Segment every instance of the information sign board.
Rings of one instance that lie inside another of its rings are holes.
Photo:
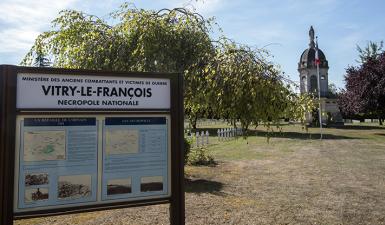
[[[1,224],[12,224],[13,220],[33,217],[155,204],[170,203],[170,222],[174,225],[184,224],[183,159],[183,103],[182,78],[181,74],[128,73],[5,66],[0,66],[0,84],[3,89],[0,90],[0,179]]]

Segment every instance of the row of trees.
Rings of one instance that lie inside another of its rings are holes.
[[[346,71],[345,79],[346,85],[346,90],[344,90],[340,93],[339,102],[340,109],[345,117],[351,117],[360,116],[368,118],[378,118],[381,126],[385,118],[385,53],[382,49],[383,43],[370,42],[367,47],[363,49],[359,47],[358,48],[360,55],[359,66],[353,67],[349,67]]]
[[[276,123],[280,118],[287,118],[304,121],[306,112],[312,111],[313,104],[309,96],[295,94],[292,90],[291,84],[287,82],[275,65],[268,61],[269,56],[266,51],[235,43],[221,35],[217,41],[210,37],[217,25],[213,19],[206,19],[195,12],[185,8],[165,9],[157,11],[138,9],[128,4],[123,4],[118,10],[113,12],[106,20],[77,11],[69,10],[62,11],[58,18],[54,20],[52,30],[41,34],[36,40],[34,45],[21,64],[28,65],[47,65],[47,58],[54,67],[103,70],[126,71],[176,72],[183,73],[185,84],[184,98],[185,102],[185,113],[194,128],[198,117],[224,118],[230,122],[241,121],[242,128],[246,129],[251,125],[265,124],[269,126]],[[105,21],[113,21],[111,25]]]

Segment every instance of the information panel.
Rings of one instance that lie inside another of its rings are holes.
[[[145,116],[119,116],[97,115],[95,117],[65,116],[42,117],[38,116],[20,116],[18,120],[17,155],[17,180],[15,184],[17,191],[17,199],[15,199],[15,212],[23,212],[39,209],[61,208],[70,205],[77,206],[107,203],[149,198],[170,196],[170,160],[169,131],[170,119],[168,115]]]
[[[97,122],[95,118],[26,118],[20,122],[19,169],[18,209],[21,209],[42,206],[47,206],[96,201],[97,191]]]
[[[103,131],[103,150],[103,179],[102,200],[115,199],[139,196],[147,196],[163,194],[167,194],[168,187],[167,154],[167,122],[165,117],[109,117],[105,119]]]

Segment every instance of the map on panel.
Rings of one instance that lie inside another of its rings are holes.
[[[66,148],[65,146],[66,142],[66,138],[65,131],[24,131],[24,161],[37,161],[60,160],[64,160],[66,155]]]
[[[106,138],[105,136],[106,143],[105,147],[106,153],[107,155],[114,154],[127,154],[138,153],[139,151],[139,131],[134,129],[108,129],[106,132]]]

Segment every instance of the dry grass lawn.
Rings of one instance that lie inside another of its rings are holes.
[[[342,129],[332,128],[325,129],[325,140],[318,141],[318,129],[311,128],[308,134],[298,126],[285,126],[281,134],[276,134],[267,144],[263,129],[258,130],[247,141],[242,139],[220,142],[214,137],[210,138],[212,143],[208,149],[219,164],[212,167],[186,167],[186,223],[191,225],[224,224],[250,225],[255,224],[323,224],[332,225],[385,224],[385,127],[366,124],[346,126]],[[142,225],[168,224],[168,205],[154,206],[69,215],[16,221],[18,225],[35,224],[78,224],[117,225],[121,224]],[[212,134],[217,129],[211,128]]]

